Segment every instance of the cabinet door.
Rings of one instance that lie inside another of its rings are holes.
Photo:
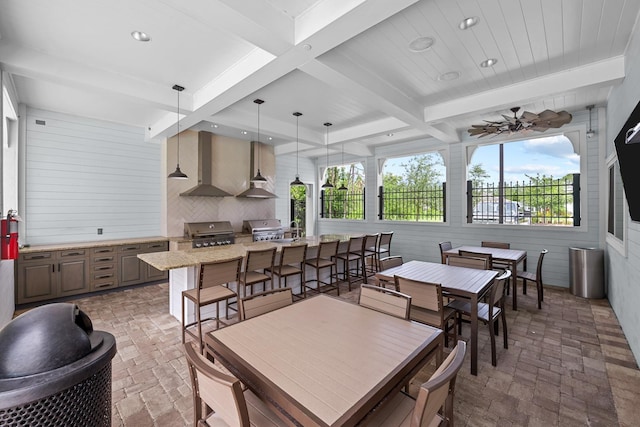
[[[57,297],[57,275],[55,271],[56,263],[50,259],[44,259],[40,261],[17,262],[16,296],[17,304],[21,304],[45,300]]]
[[[87,292],[89,289],[90,280],[89,279],[89,267],[87,258],[62,259],[58,264],[59,275],[59,296],[64,296],[77,294]]]
[[[164,280],[168,280],[168,271],[161,271],[150,265],[145,262],[142,262],[143,267],[145,275],[145,282]],[[156,242],[144,245],[143,250],[144,253],[155,252],[168,251],[168,242]]]
[[[119,248],[119,286],[124,286],[142,283],[144,282],[142,263],[137,257],[137,255],[141,249],[141,245],[126,245]]]

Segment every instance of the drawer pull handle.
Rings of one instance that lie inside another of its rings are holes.
[[[107,283],[101,284],[96,286],[96,288],[101,288],[111,286],[114,284],[110,282],[111,283]]]
[[[66,254],[66,256],[76,256],[83,255],[83,253],[81,252],[74,252]]]
[[[96,277],[96,279],[102,279],[109,278],[113,276],[112,274],[107,274],[109,275],[101,275]]]
[[[132,250],[136,250],[139,248],[137,247],[130,247],[122,249],[126,251]]]
[[[113,257],[106,257],[104,258],[98,258],[94,261],[99,262],[112,261],[113,259]]]
[[[102,267],[97,267],[96,270],[100,271],[112,269],[114,267],[110,266],[100,266]]]
[[[35,255],[37,256],[33,256],[29,259],[43,259],[47,257],[48,256],[42,255]]]
[[[96,253],[106,253],[111,252],[111,249],[103,249],[101,250],[96,250],[95,254]]]

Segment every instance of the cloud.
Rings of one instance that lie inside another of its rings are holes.
[[[566,136],[558,135],[554,136],[529,140],[523,142],[523,150],[530,155],[537,154],[556,158],[571,159],[577,158],[577,155],[574,153],[573,146]]]

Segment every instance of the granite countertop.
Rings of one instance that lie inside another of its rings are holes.
[[[96,247],[101,247],[133,244],[146,243],[150,243],[166,241],[170,240],[170,238],[156,236],[158,237],[145,237],[124,239],[108,240],[83,242],[65,243],[58,244],[25,246],[19,249],[19,254],[24,254],[47,251],[69,250]]]
[[[240,243],[229,245],[194,249],[138,254],[138,258],[146,262],[157,269],[163,271],[179,268],[195,266],[201,263],[219,261],[232,258],[239,256],[245,256],[247,251],[275,247],[279,250],[284,246],[288,246],[307,243],[310,248],[317,247],[322,241],[339,240],[346,243],[353,235],[339,234],[332,234],[328,235],[303,237],[298,239],[286,239],[290,241],[276,243],[267,241],[261,242]]]

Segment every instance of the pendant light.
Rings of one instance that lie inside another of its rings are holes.
[[[258,168],[257,173],[251,180],[251,182],[265,182],[268,180],[261,175],[260,168],[260,153],[261,149],[260,144],[260,105],[264,103],[264,101],[260,99],[256,99],[253,101],[257,106],[257,140],[258,146],[257,144],[258,156]]]
[[[299,117],[303,114],[299,112],[294,112],[293,114],[296,118],[296,171],[295,180],[290,183],[291,186],[304,186],[304,184],[299,178],[299,127],[298,123]]]
[[[325,184],[323,184],[321,188],[326,189],[330,188],[334,188],[334,186],[329,180],[328,162],[329,152],[329,127],[333,124],[328,122],[323,124],[326,126],[326,172],[327,176]]]
[[[188,176],[181,171],[179,166],[180,154],[180,109],[179,105],[180,93],[185,88],[176,84],[171,88],[177,91],[177,165],[175,171],[168,175],[168,178],[175,179],[188,179]]]
[[[595,131],[592,130],[592,125],[591,121],[592,117],[592,110],[594,107],[594,105],[590,105],[586,107],[589,111],[589,129],[586,134],[587,138],[592,138],[594,135],[595,137]]]
[[[348,191],[348,189],[345,185],[344,183],[344,179],[343,178],[341,186],[337,189],[340,191]],[[342,143],[342,166],[344,166],[344,143]]]

